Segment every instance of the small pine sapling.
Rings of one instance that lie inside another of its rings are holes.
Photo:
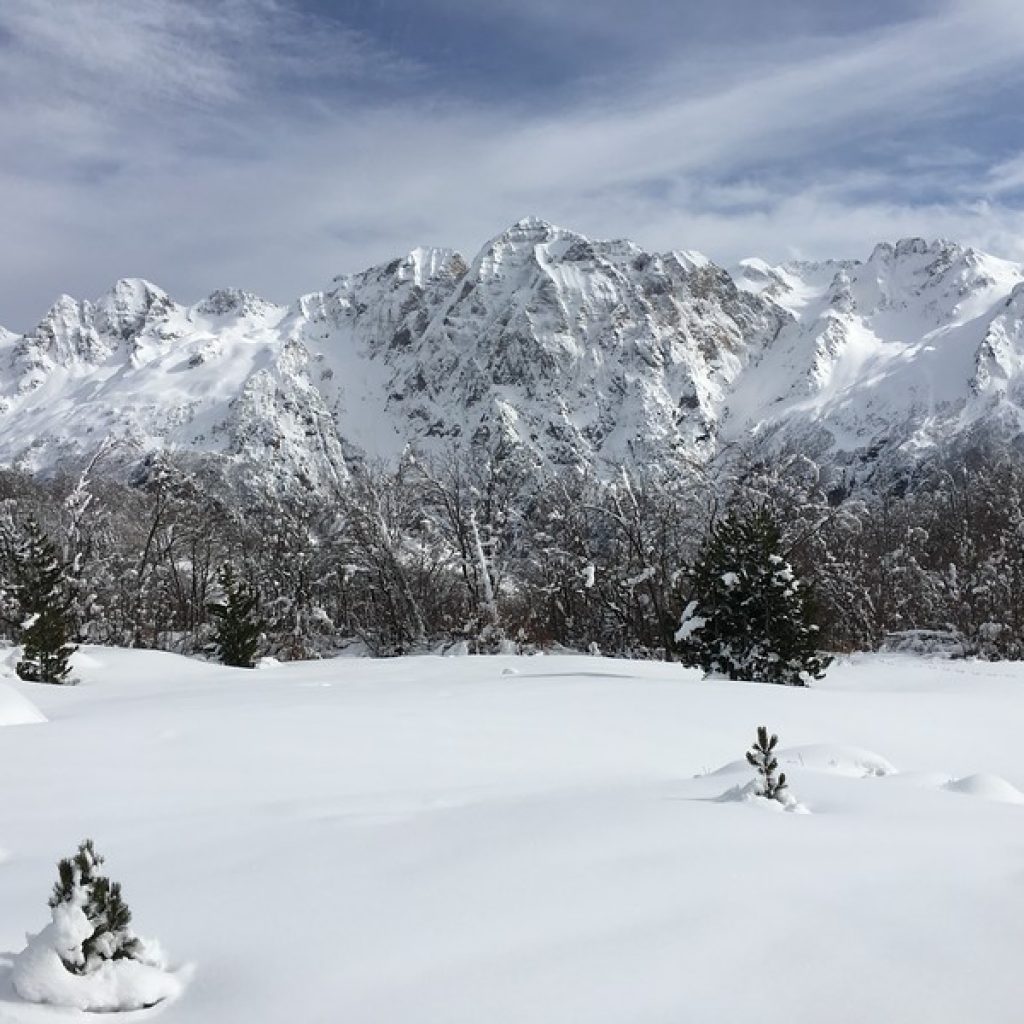
[[[61,958],[67,970],[80,975],[92,973],[105,961],[122,959],[145,960],[143,945],[130,929],[132,915],[122,896],[120,885],[97,872],[104,860],[95,850],[91,839],[85,839],[73,857],[60,860],[58,867],[58,879],[48,904],[56,917],[62,907],[78,908],[85,916],[92,930],[79,945],[62,953]]]
[[[757,730],[757,738],[751,749],[746,752],[746,758],[749,764],[756,769],[758,776],[758,795],[768,799],[773,799],[783,803],[782,792],[787,786],[785,773],[775,774],[779,764],[773,753],[778,742],[777,734],[769,735],[766,726],[759,726]]]
[[[99,872],[103,861],[88,838],[81,843],[76,854],[58,862],[58,879],[49,901],[52,921],[37,933],[27,935],[27,946],[13,958],[9,985],[23,1000],[82,1011],[105,1012],[142,1010],[181,994],[183,978],[169,970],[159,946],[137,937],[131,930],[132,916],[122,896],[120,886]]]

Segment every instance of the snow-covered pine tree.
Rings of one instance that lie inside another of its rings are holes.
[[[746,758],[749,764],[756,769],[758,776],[758,795],[768,799],[782,800],[781,793],[787,786],[785,773],[775,774],[778,764],[773,752],[778,742],[778,737],[775,733],[769,737],[766,726],[759,726],[757,730],[757,738],[751,749],[746,752]]]
[[[806,678],[821,678],[831,659],[816,651],[817,627],[809,623],[809,597],[782,553],[780,531],[763,505],[746,512],[733,510],[713,528],[700,555],[688,572],[692,594],[675,637],[684,663],[701,667],[705,672],[726,674],[730,679],[746,679],[792,685],[806,685]]]
[[[209,605],[209,611],[216,623],[213,640],[222,664],[235,667],[254,668],[264,626],[257,612],[258,595],[245,581],[237,579],[230,564],[225,564],[219,574],[219,583],[223,593],[223,600]]]
[[[65,572],[56,548],[34,519],[29,519],[12,554],[15,578],[15,587],[22,617],[20,638],[23,649],[22,659],[16,664],[16,672],[23,680],[63,684],[70,672],[70,658],[77,648],[68,642],[71,631],[69,608],[70,602],[65,585]]]
[[[80,843],[77,855],[60,861],[58,865],[58,880],[48,903],[56,918],[64,908],[76,908],[84,914],[92,930],[79,945],[62,952],[61,959],[68,971],[77,974],[90,974],[105,961],[124,959],[144,959],[143,944],[131,931],[131,913],[121,894],[120,885],[99,874],[98,870],[104,860],[95,850],[91,838]]]

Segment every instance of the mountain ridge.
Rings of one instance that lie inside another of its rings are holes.
[[[576,466],[607,475],[623,464],[662,468],[709,459],[727,442],[795,448],[836,467],[855,465],[883,449],[906,455],[986,426],[1016,440],[1024,430],[1024,267],[951,242],[908,239],[877,244],[866,260],[793,261],[776,266],[752,258],[727,271],[692,250],[651,253],[626,240],[597,241],[536,218],[523,219],[490,240],[471,261],[451,249],[422,248],[279,306],[241,289],[221,288],[191,306],[180,305],[158,286],[139,278],[122,279],[94,302],[61,295],[35,328],[22,335],[0,329],[0,462],[46,473],[115,440],[138,460],[158,450],[215,462],[230,476],[264,488],[326,488],[344,484],[354,463],[377,457],[392,460],[409,446],[431,450],[518,448],[540,466]]]

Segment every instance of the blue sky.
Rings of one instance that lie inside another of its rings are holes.
[[[468,254],[522,215],[538,215],[597,237],[626,236],[651,249],[695,248],[726,264],[748,254],[769,258],[866,255],[875,241],[913,234],[950,237],[1024,260],[1024,5],[1017,0],[948,0],[841,3],[830,0],[585,0],[349,0],[4,0],[0,7],[0,323],[17,330],[32,325],[60,292],[93,298],[120,276],[146,276],[183,301],[194,301],[215,287],[239,285],[281,302],[421,244],[453,246]]]

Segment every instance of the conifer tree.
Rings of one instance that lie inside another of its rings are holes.
[[[676,637],[684,663],[701,667],[705,672],[726,674],[730,679],[745,679],[793,685],[806,685],[806,677],[821,678],[831,659],[817,652],[817,626],[810,624],[810,598],[782,553],[780,532],[766,508],[757,508],[746,514],[734,510],[713,528],[703,550],[689,573],[692,598],[685,609]]]
[[[237,580],[231,565],[225,564],[218,576],[224,599],[209,606],[209,611],[216,623],[213,641],[222,664],[234,667],[254,668],[262,634],[263,624],[257,612],[258,597],[255,591],[242,580]]]
[[[785,773],[781,773],[776,777],[775,772],[778,767],[778,762],[774,755],[774,750],[778,742],[778,737],[775,733],[769,737],[766,726],[759,726],[757,730],[757,738],[751,749],[746,752],[746,758],[749,764],[756,769],[758,776],[758,795],[766,798],[782,801],[781,794],[787,786]]]
[[[21,679],[51,683],[64,683],[70,672],[70,658],[77,648],[68,642],[71,630],[70,603],[65,584],[64,570],[56,548],[34,519],[28,519],[23,536],[12,554],[16,580],[15,586],[22,619],[21,628],[22,657],[15,667]]]
[[[49,902],[50,909],[56,913],[63,907],[78,908],[83,912],[93,930],[80,945],[62,954],[63,965],[74,974],[88,974],[98,968],[105,960],[144,959],[143,945],[130,929],[131,913],[121,894],[120,885],[99,874],[98,870],[104,859],[96,853],[92,840],[85,839],[74,857],[61,860],[58,865],[58,879]]]

